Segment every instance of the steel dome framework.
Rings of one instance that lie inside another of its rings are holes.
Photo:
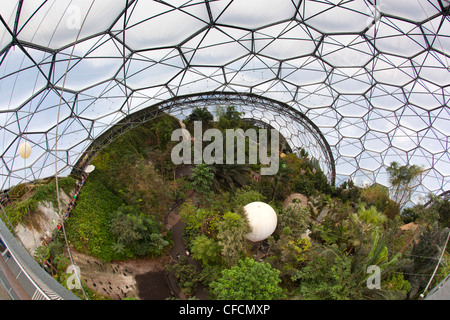
[[[70,173],[87,155],[88,159],[114,137],[111,130],[119,133],[135,124],[148,119],[164,106],[174,115],[182,117],[189,113],[187,109],[200,105],[212,106],[229,102],[240,105],[246,117],[263,121],[280,130],[295,147],[306,147],[321,164],[331,181],[335,174],[337,184],[350,178],[359,184],[376,182],[387,185],[386,167],[393,161],[423,166],[426,171],[416,194],[440,193],[449,189],[450,165],[449,145],[450,127],[450,31],[449,2],[444,0],[276,0],[181,0],[153,1],[133,0],[111,1],[104,0],[36,1],[3,2],[0,12],[0,189],[6,189],[21,182]],[[18,147],[23,140],[32,144],[32,154],[26,161],[18,156]],[[307,130],[303,123],[313,124]]]

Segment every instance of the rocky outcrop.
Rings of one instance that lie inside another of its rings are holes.
[[[62,219],[59,215],[51,202],[44,201],[44,202],[38,204],[37,209],[33,212],[30,213],[25,222],[16,226],[15,229],[16,236],[22,243],[30,254],[32,255],[39,246],[41,246],[45,237],[51,238],[52,233],[58,226]],[[66,208],[71,200],[68,195],[61,191],[60,193],[61,207]]]

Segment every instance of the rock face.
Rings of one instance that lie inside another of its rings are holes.
[[[16,226],[15,231],[17,237],[23,244],[29,253],[32,255],[38,247],[42,245],[43,240],[45,236],[51,237],[53,231],[57,228],[60,218],[57,213],[57,211],[50,202],[42,202],[44,203],[39,203],[36,211],[30,214],[26,222]],[[61,204],[62,208],[66,208],[70,201],[69,197],[61,190],[60,195]]]
[[[94,257],[72,250],[72,254],[75,264],[80,268],[81,280],[91,289],[100,295],[109,297],[109,299],[120,300],[127,298],[133,298],[145,300],[163,300],[170,297],[174,297],[165,275],[165,266],[174,262],[170,256],[166,255],[156,258],[151,258],[135,259],[124,261],[118,261],[104,262]]]

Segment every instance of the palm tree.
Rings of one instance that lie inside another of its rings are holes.
[[[277,189],[278,191],[280,185],[284,186],[289,184],[292,173],[292,171],[287,164],[285,160],[281,159],[281,161],[278,172],[273,176],[272,194],[271,196],[272,200],[274,200],[277,194]]]
[[[186,123],[188,131],[192,131],[193,122],[198,121],[202,122],[202,127],[203,131],[207,130],[208,128],[212,127],[214,117],[213,116],[206,107],[201,108],[197,107],[192,112],[186,119]]]
[[[112,247],[113,251],[120,255],[125,254],[126,250],[125,245],[122,243],[118,241],[112,244]]]
[[[251,171],[248,165],[236,164],[214,164],[210,166],[214,174],[213,187],[216,192],[220,191],[221,187],[231,191],[235,191],[238,188],[245,186],[249,181],[249,176]]]
[[[166,118],[164,118],[159,121],[155,123],[152,127],[155,133],[157,139],[157,143],[159,148],[164,151],[167,147],[167,143],[170,141],[173,128],[172,127],[172,123]]]
[[[391,192],[392,200],[396,202],[399,209],[403,208],[406,203],[410,200],[412,193],[415,187],[419,184],[421,179],[421,175],[424,171],[423,168],[415,165],[407,165],[401,166],[395,161],[390,164],[390,166],[386,169],[389,175],[389,181],[391,185]]]

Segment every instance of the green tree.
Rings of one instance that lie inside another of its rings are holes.
[[[280,277],[286,285],[290,286],[291,278],[297,271],[300,267],[304,265],[308,257],[309,251],[312,245],[308,239],[295,238],[289,227],[285,227],[282,232],[279,238],[269,237],[268,241],[270,245],[270,251],[271,255],[267,260],[274,267],[280,270]]]
[[[405,298],[411,289],[411,285],[409,281],[405,280],[404,275],[400,273],[392,273],[390,277],[389,278],[382,282],[381,287],[386,288],[387,291],[394,292],[400,292]]]
[[[50,252],[48,248],[49,247],[42,246],[38,246],[40,247],[37,247],[34,253],[34,257],[38,262],[39,264],[43,265],[45,261],[47,261],[48,260],[50,256]]]
[[[421,178],[421,174],[423,173],[423,168],[415,165],[405,165],[401,166],[395,161],[390,164],[390,166],[386,169],[389,175],[389,181],[391,185],[391,198],[396,204],[399,212],[411,198],[413,192],[420,182]]]
[[[113,215],[110,228],[112,232],[116,237],[118,241],[128,246],[142,239],[147,231],[146,221],[137,208],[132,206],[121,206]]]
[[[288,164],[284,159],[280,159],[280,163],[278,172],[272,177],[273,181],[271,200],[274,200],[280,198],[284,198],[290,191],[290,183],[291,177],[293,172],[288,165]]]
[[[321,256],[325,256],[325,251],[334,255],[327,254],[334,259],[333,264],[343,261],[348,260],[351,276],[351,281],[362,298],[377,299],[402,299],[406,297],[404,292],[408,286],[393,275],[403,272],[408,261],[401,256],[396,249],[399,227],[399,219],[390,220],[373,206],[367,209],[362,204],[355,213],[350,213],[342,217],[341,221],[330,220],[331,224],[322,224],[319,229],[322,237],[327,243],[333,243],[333,246],[327,246],[321,250]],[[368,289],[366,283],[369,275],[367,271],[370,266],[377,266],[381,272],[380,280],[384,282],[386,286],[379,289]],[[322,261],[325,265],[329,265],[331,261]],[[312,288],[305,288],[308,292]]]
[[[371,236],[372,240],[370,244],[360,247],[353,258],[352,265],[352,272],[358,280],[361,287],[364,298],[377,299],[404,299],[406,296],[403,290],[403,286],[407,283],[400,284],[399,280],[392,277],[400,272],[409,261],[402,259],[402,255],[398,253],[389,254],[389,247],[392,242],[395,234],[395,229],[388,230],[383,233],[380,229],[376,229]],[[370,275],[366,272],[370,266],[375,266],[379,267],[381,274],[380,280],[393,284],[396,281],[397,285],[382,286],[378,289],[367,289],[367,280]]]
[[[200,280],[200,276],[196,268],[193,264],[190,264],[188,258],[185,256],[181,256],[179,260],[175,265],[171,265],[167,266],[167,270],[174,273],[183,292],[187,295],[193,295],[195,292],[197,284]]]
[[[164,247],[168,245],[168,243],[159,232],[159,227],[152,217],[142,214],[137,207],[131,206],[121,206],[113,215],[111,222],[110,229],[112,233],[116,238],[116,242],[114,245],[114,249],[119,252],[123,252],[125,247],[130,252],[138,256],[143,256],[147,254],[161,254]],[[121,247],[121,243],[124,247]]]
[[[417,221],[419,223],[423,223],[429,228],[441,228],[450,227],[450,196],[437,196],[430,194],[427,196],[429,197],[428,201],[424,204],[417,204],[412,207],[404,209],[401,214],[402,220],[406,223]]]
[[[239,260],[236,266],[223,270],[220,278],[210,284],[212,294],[219,300],[272,300],[281,299],[285,297],[283,290],[279,285],[280,281],[279,276],[279,271],[271,267],[269,263],[259,262],[249,258],[242,259],[244,260]]]
[[[194,169],[191,175],[192,182],[195,189],[199,194],[201,198],[204,204],[208,198],[212,196],[213,193],[212,188],[213,183],[214,175],[210,166],[206,164],[198,164]]]
[[[191,248],[191,252],[193,256],[196,260],[201,262],[203,266],[217,264],[221,262],[220,252],[221,254],[221,248],[215,239],[209,238],[205,235],[200,235],[193,239]]]
[[[157,140],[157,144],[160,149],[164,151],[167,149],[168,142],[171,141],[171,135],[173,131],[173,127],[171,121],[167,118],[164,117],[158,121],[153,123],[153,124],[152,128]]]
[[[180,210],[180,214],[181,218],[186,224],[186,229],[191,230],[196,229],[200,230],[202,234],[210,235],[213,230],[215,226],[215,221],[219,218],[217,212],[211,209],[207,208],[197,208],[191,200],[189,199],[181,206]]]
[[[139,206],[142,212],[150,212],[162,216],[170,207],[173,203],[174,199],[172,185],[165,180],[162,175],[162,171],[157,169],[153,164],[143,159],[139,158],[129,162],[124,162],[113,172],[106,173],[111,177],[106,183],[110,189],[115,191],[127,204],[132,205]]]
[[[209,111],[206,107],[201,108],[197,107],[192,112],[187,118],[186,121],[191,130],[192,124],[196,121],[201,121],[203,130],[206,130],[212,126],[212,123],[214,119],[213,115]]]
[[[384,212],[388,206],[391,200],[389,196],[389,189],[386,187],[377,183],[375,183],[372,185],[361,189],[360,195],[360,199],[365,202],[368,206],[375,205],[378,211]]]
[[[357,212],[349,214],[348,218],[341,222],[341,228],[342,232],[340,235],[341,239],[346,239],[347,249],[350,252],[357,250],[363,246],[371,243],[375,232],[379,230],[383,230],[383,224],[387,221],[387,217],[382,213],[377,210],[375,206],[372,206],[367,210],[364,205],[360,205]]]
[[[230,266],[236,264],[237,260],[238,261],[245,249],[245,242],[244,242],[246,234],[250,232],[250,228],[247,222],[246,218],[237,213],[232,212],[228,212],[223,215],[223,220],[217,223],[218,234],[219,244],[222,248],[222,254],[226,264]]]
[[[254,202],[264,201],[265,199],[263,195],[256,190],[252,189],[248,187],[244,187],[236,190],[234,194],[233,200],[232,202],[235,207],[235,208],[247,205],[248,204]]]
[[[353,274],[351,269],[352,265],[352,259],[347,255],[339,255],[334,253],[327,255],[322,255],[308,262],[306,266],[296,272],[292,279],[299,282],[299,287],[298,293],[300,299],[311,300],[353,300],[362,298],[357,279]]]
[[[285,209],[281,210],[278,215],[278,219],[277,228],[280,233],[286,227],[290,228],[291,232],[291,236],[295,238],[300,238],[303,233],[307,230],[311,222],[310,214],[308,208],[305,207],[299,204],[295,204]]]
[[[251,171],[248,165],[242,164],[211,164],[211,170],[214,174],[213,187],[216,192],[218,192],[222,189],[229,191],[234,191],[238,188],[241,188],[250,182],[249,176]]]
[[[232,129],[241,128],[242,126],[242,121],[241,117],[243,113],[242,113],[238,111],[237,110],[236,106],[228,106],[224,108],[222,107],[218,107],[216,111],[218,117],[217,126],[220,130]]]

